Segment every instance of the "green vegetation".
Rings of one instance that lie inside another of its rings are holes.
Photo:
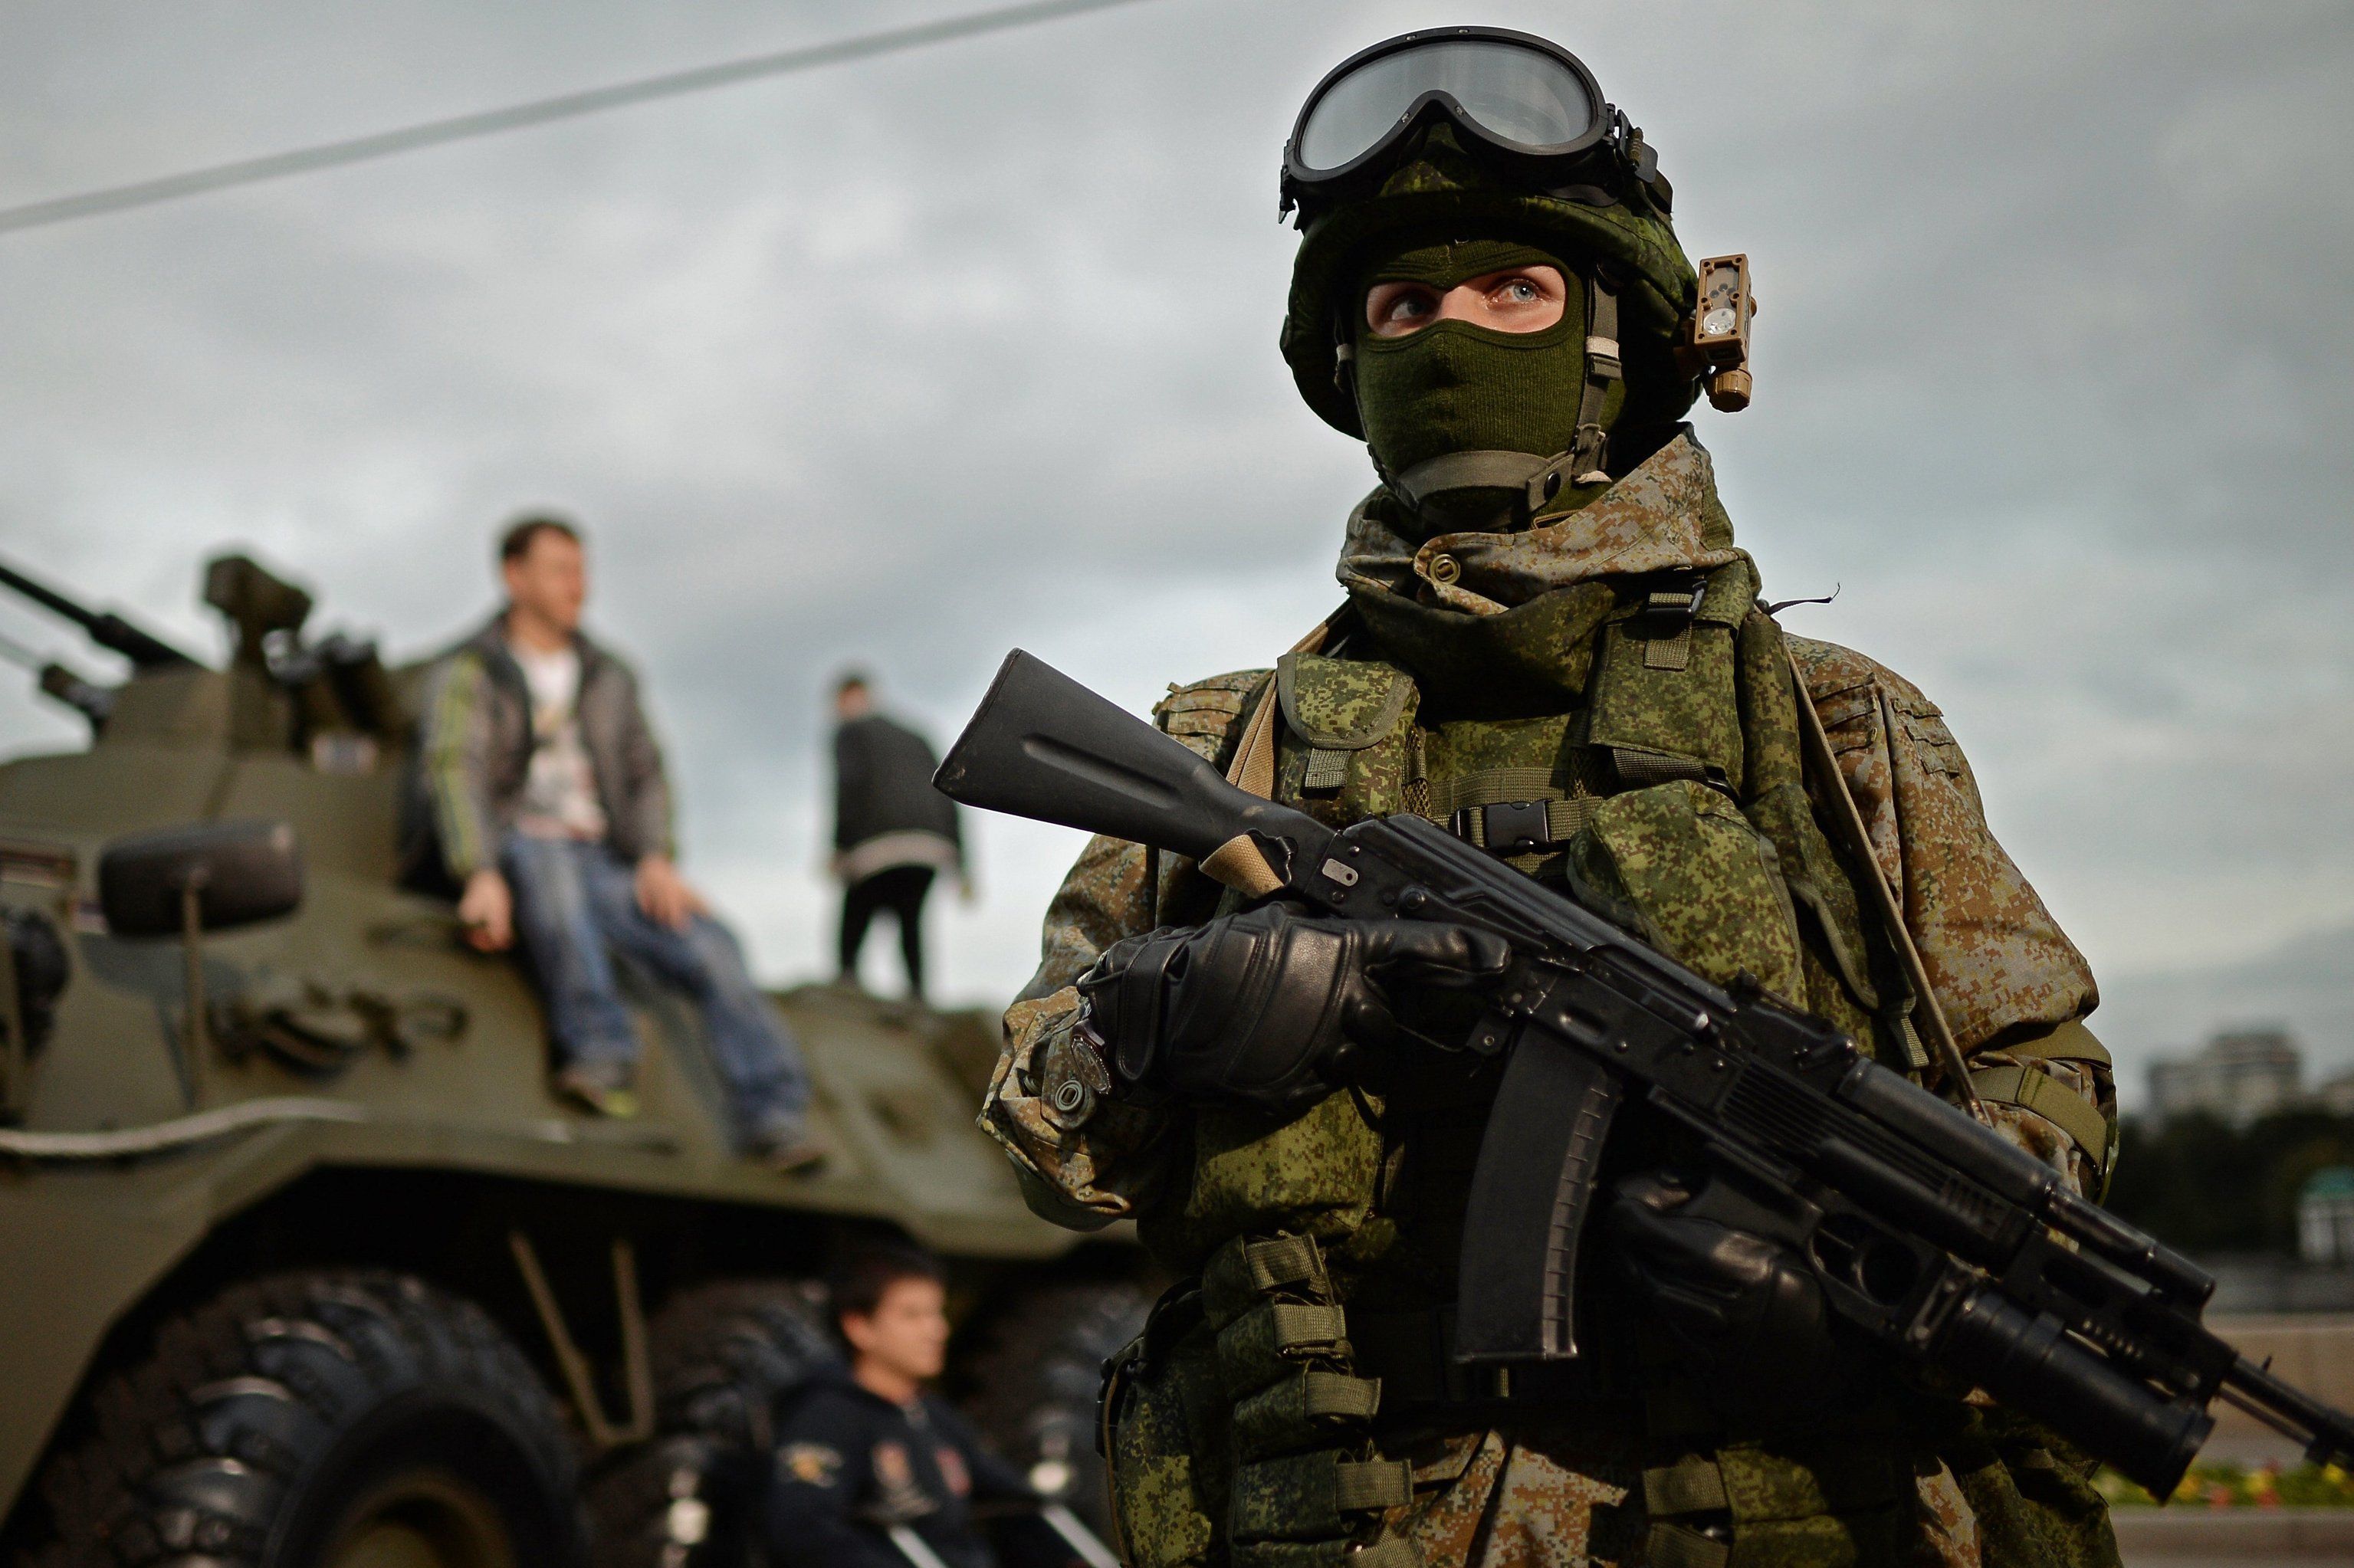
[[[2268,1466],[2252,1469],[2226,1464],[2195,1464],[2169,1499],[2173,1507],[2243,1508],[2354,1507],[2354,1475],[2337,1466],[2301,1465],[2289,1469]],[[2094,1484],[2114,1507],[2154,1506],[2155,1499],[2145,1489],[2105,1468],[2099,1473]]]
[[[2296,1199],[2306,1181],[2327,1166],[2354,1164],[2354,1118],[2308,1108],[2268,1116],[2239,1132],[2208,1116],[2184,1117],[2156,1126],[2131,1118],[2124,1124],[2116,1176],[2106,1202],[2121,1216],[2184,1251],[2195,1254],[2267,1252],[2294,1255],[2296,1237]]]

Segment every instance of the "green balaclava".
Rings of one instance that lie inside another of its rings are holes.
[[[1469,453],[1522,454],[1543,460],[1569,451],[1575,440],[1586,372],[1586,289],[1576,264],[1559,248],[1499,238],[1458,239],[1427,233],[1401,236],[1377,250],[1352,291],[1358,301],[1382,281],[1416,281],[1442,292],[1467,281],[1519,267],[1544,265],[1561,271],[1567,289],[1563,318],[1539,332],[1509,333],[1458,321],[1440,321],[1400,337],[1378,337],[1358,313],[1352,360],[1358,413],[1376,468],[1395,491],[1433,473],[1431,460]],[[1530,508],[1522,491],[1529,465],[1506,462],[1455,471],[1454,481],[1493,477],[1497,484],[1455,483],[1417,493],[1408,504],[1433,529],[1473,526],[1521,510],[1567,511],[1602,490],[1602,484],[1577,485],[1570,473],[1539,508]],[[1600,422],[1606,430],[1625,406],[1623,383],[1608,382]]]
[[[1698,380],[1677,364],[1674,351],[1694,302],[1695,279],[1659,201],[1632,185],[1586,195],[1534,193],[1465,152],[1447,125],[1424,132],[1375,188],[1337,202],[1306,222],[1280,344],[1304,398],[1331,426],[1367,440],[1378,471],[1414,529],[1509,528],[1585,504],[1606,486],[1575,483],[1593,465],[1551,461],[1569,454],[1588,367],[1587,337],[1617,340],[1621,376],[1609,384],[1596,422],[1610,433],[1607,469],[1623,474],[1671,432],[1698,393]],[[1373,281],[1409,277],[1438,286],[1534,260],[1562,269],[1568,288],[1564,320],[1541,334],[1511,334],[1442,323],[1399,339],[1374,340],[1363,323],[1364,290]],[[1597,280],[1606,280],[1617,330],[1596,330],[1589,311]],[[1435,475],[1408,471],[1437,458],[1449,460]]]

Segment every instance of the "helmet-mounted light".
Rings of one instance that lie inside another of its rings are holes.
[[[1303,227],[1324,202],[1378,181],[1423,128],[1440,120],[1451,125],[1467,151],[1501,164],[1530,190],[1580,195],[1606,202],[1609,187],[1635,178],[1663,212],[1671,197],[1655,154],[1624,114],[1606,101],[1591,71],[1569,51],[1536,36],[1491,27],[1457,27],[1404,34],[1358,52],[1330,72],[1308,97],[1286,145],[1278,216],[1298,210]]]

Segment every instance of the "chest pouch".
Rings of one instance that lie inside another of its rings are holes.
[[[1645,918],[1663,950],[1722,985],[1745,971],[1776,995],[1804,1002],[1806,989],[1796,916],[1775,848],[1723,794],[1698,781],[1681,779],[1594,801],[1585,827],[1567,846],[1573,865],[1589,883],[1616,895]]]
[[[1745,787],[1745,748],[1736,690],[1735,630],[1747,615],[1757,588],[1755,569],[1742,558],[1709,572],[1659,574],[1643,579],[1602,627],[1588,692],[1586,740],[1614,762],[1622,788],[1643,788],[1677,779],[1697,779],[1741,794]]]
[[[1405,672],[1386,663],[1293,652],[1278,662],[1277,694],[1283,721],[1285,764],[1278,792],[1314,813],[1344,822],[1409,809],[1405,791],[1411,772],[1406,743],[1419,702],[1416,685]]]

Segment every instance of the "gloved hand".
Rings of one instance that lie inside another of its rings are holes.
[[[1104,1041],[1117,1095],[1142,1091],[1239,1103],[1277,1114],[1290,1114],[1359,1076],[1367,1049],[1391,1044],[1400,1033],[1385,982],[1464,989],[1501,974],[1510,959],[1509,947],[1496,937],[1452,924],[1406,920],[1358,920],[1320,915],[1297,903],[1277,900],[1193,927],[1169,927],[1114,943],[1076,983],[1088,1007],[1084,1022]]]
[[[1608,1222],[1620,1252],[1661,1319],[1702,1362],[1698,1380],[1730,1404],[1782,1406],[1819,1403],[1847,1381],[1857,1353],[1833,1339],[1832,1316],[1819,1283],[1803,1259],[1777,1241],[1686,1211],[1695,1195],[1693,1188],[1671,1173],[1648,1173],[1621,1181]]]

